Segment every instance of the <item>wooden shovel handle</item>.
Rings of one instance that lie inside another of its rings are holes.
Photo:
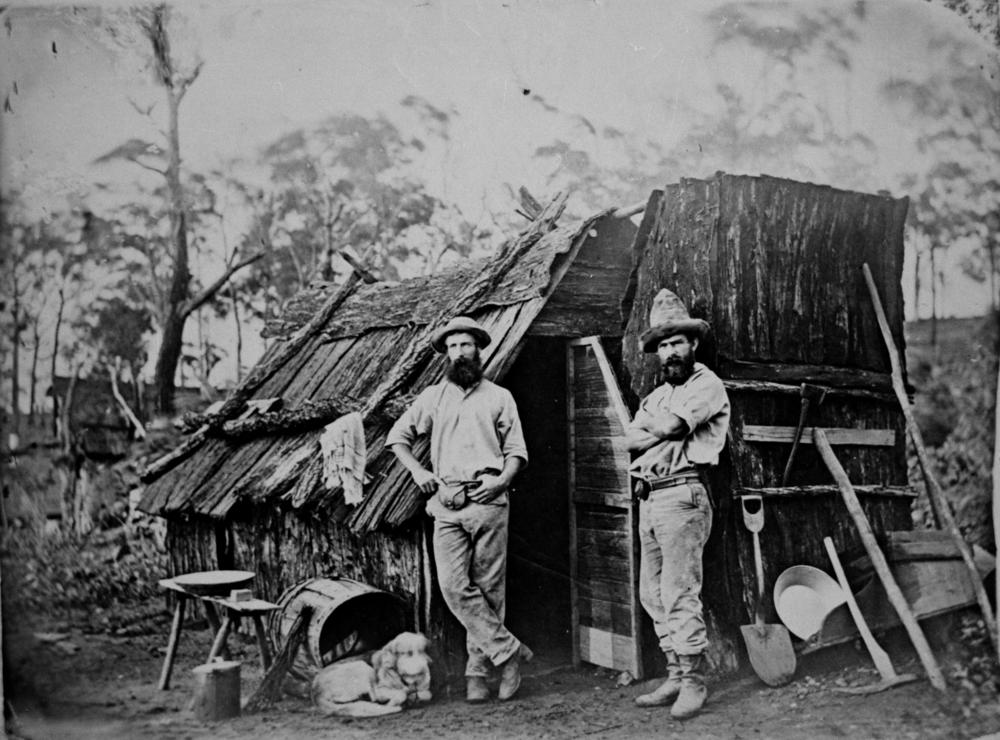
[[[846,472],[840,464],[822,429],[816,427],[813,434],[814,443],[828,469],[834,477],[846,506],[855,523],[866,551],[893,607],[904,625],[933,686],[940,691],[947,691],[945,679],[929,645],[911,609],[890,570],[884,555],[878,545],[873,532]]]
[[[895,680],[898,676],[886,651],[879,645],[871,631],[863,615],[851,590],[831,537],[824,537],[824,545],[847,603],[849,610],[875,666],[884,680],[888,681]]]

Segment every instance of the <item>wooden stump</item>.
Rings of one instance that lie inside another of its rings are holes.
[[[241,712],[240,693],[240,663],[236,661],[216,661],[197,666],[193,671],[195,678],[195,689],[190,707],[196,719],[203,721],[217,721],[239,716]]]

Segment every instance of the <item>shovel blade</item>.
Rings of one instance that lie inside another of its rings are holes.
[[[751,666],[756,674],[768,685],[776,687],[787,684],[793,677],[796,667],[796,658],[788,631],[783,625],[769,624],[751,624],[740,627],[747,650]]]

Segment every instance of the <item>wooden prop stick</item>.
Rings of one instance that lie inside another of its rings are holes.
[[[1000,552],[1000,366],[998,366],[997,395],[995,414],[995,444],[993,466],[992,471],[993,487],[992,506],[995,542],[997,546],[996,552]],[[1000,568],[996,568],[995,573],[997,592],[1000,592]],[[1000,629],[1000,616],[993,626],[994,634]],[[1000,649],[997,656],[1000,657]]]
[[[295,658],[297,651],[305,640],[313,611],[312,606],[304,605],[300,610],[279,651],[257,690],[248,700],[243,708],[244,713],[251,713],[263,709],[277,701],[280,697],[284,679]]]
[[[1000,643],[998,639],[998,626],[995,620],[994,613],[970,548],[961,533],[942,490],[933,472],[919,428],[914,417],[904,388],[898,350],[892,337],[884,310],[868,264],[864,263],[862,268],[881,332],[888,351],[892,372],[893,387],[904,415],[907,429],[915,448],[926,483],[929,498],[938,522],[951,536],[959,550],[967,569],[995,652],[1000,656]]]
[[[945,679],[926,639],[911,609],[890,570],[884,555],[878,545],[868,520],[846,473],[836,457],[821,428],[814,429],[814,443],[824,462],[837,483],[845,503],[855,523],[866,551],[893,607],[904,625],[933,686],[940,691],[947,691]]]

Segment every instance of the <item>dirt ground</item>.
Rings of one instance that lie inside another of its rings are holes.
[[[953,649],[936,639],[935,646],[953,690],[945,697],[923,680],[864,697],[837,693],[836,687],[873,683],[879,678],[864,655],[851,645],[805,656],[791,685],[770,689],[751,674],[712,684],[712,693],[703,714],[684,723],[672,721],[666,709],[639,709],[632,704],[634,696],[656,684],[656,680],[618,687],[615,673],[591,667],[577,668],[539,660],[526,665],[526,677],[519,697],[512,702],[470,706],[463,701],[461,679],[443,687],[438,680],[432,704],[378,719],[324,718],[302,699],[286,698],[266,711],[218,723],[198,723],[187,708],[195,684],[190,669],[203,662],[211,643],[208,629],[184,630],[170,690],[156,690],[170,623],[161,617],[141,634],[129,636],[82,633],[70,624],[6,613],[4,650],[7,727],[11,737],[41,740],[68,738],[211,738],[215,739],[328,737],[347,738],[601,738],[684,737],[715,738],[977,738],[1000,732],[1000,708],[995,697],[979,698],[963,687],[964,669]],[[248,698],[262,679],[255,642],[240,632],[230,639],[234,659],[241,660],[242,696]],[[901,639],[890,634],[887,643],[898,671],[920,672],[920,666]]]

